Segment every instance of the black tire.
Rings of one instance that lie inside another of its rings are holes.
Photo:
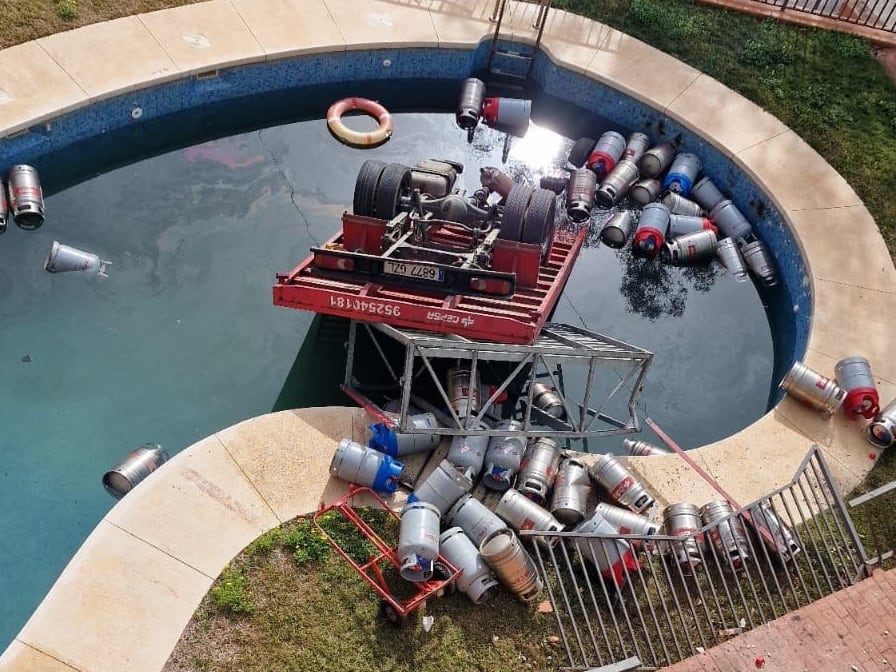
[[[580,137],[574,144],[571,149],[568,157],[568,161],[577,168],[584,166],[588,158],[594,149],[596,143],[595,139],[588,137]]]
[[[523,233],[527,208],[533,192],[532,188],[527,185],[516,184],[511,190],[506,200],[500,227],[499,238],[514,241],[519,241]]]
[[[556,197],[553,192],[543,189],[536,189],[532,195],[526,215],[524,228],[520,242],[538,245],[542,248],[542,260],[546,261],[550,254],[552,246],[556,219]]]
[[[395,163],[389,163],[382,171],[376,191],[374,207],[374,216],[381,219],[391,220],[398,212],[402,196],[406,196],[410,193],[411,177],[411,170],[406,166]]]
[[[446,564],[437,560],[433,566],[433,580],[438,581],[447,581],[451,576],[451,572]],[[457,590],[456,581],[452,581],[443,587],[444,595],[453,595]]]
[[[410,618],[406,615],[402,615],[386,600],[384,599],[380,601],[379,610],[381,615],[390,623],[396,627],[401,628],[406,628],[410,623]]]
[[[374,203],[380,178],[387,164],[377,160],[366,160],[362,165],[356,178],[353,200],[353,213],[360,216],[374,216]]]

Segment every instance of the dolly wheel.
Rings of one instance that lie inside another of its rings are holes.
[[[403,615],[388,601],[383,598],[380,602],[380,612],[385,619],[393,625],[399,628],[404,628],[408,626],[410,622],[409,616]]]
[[[436,561],[433,566],[433,580],[438,581],[445,581],[449,579],[452,574],[447,565],[441,562]],[[453,595],[457,590],[456,581],[451,581],[443,587],[444,595]]]

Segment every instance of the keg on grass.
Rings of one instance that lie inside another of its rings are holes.
[[[799,361],[795,361],[791,368],[780,383],[780,388],[789,395],[819,410],[832,414],[840,408],[847,393],[832,380],[818,373]]]
[[[516,536],[511,530],[505,529],[492,536],[481,545],[479,550],[482,557],[495,572],[501,582],[521,600],[527,602],[534,600],[542,590],[543,583],[538,575],[535,565],[531,558]]]
[[[602,180],[596,192],[596,199],[599,205],[604,208],[609,208],[616,204],[631,188],[638,181],[639,175],[637,164],[629,159],[622,159],[615,166]]]
[[[711,220],[705,217],[692,216],[686,215],[670,214],[670,220],[667,234],[669,238],[673,238],[694,232],[706,230],[711,231],[718,237],[718,230]]]
[[[407,416],[410,426],[416,430],[420,430],[424,433],[408,433],[400,432],[384,423],[377,423],[369,426],[371,437],[369,441],[369,446],[392,457],[400,457],[405,455],[431,451],[438,447],[441,442],[442,437],[434,432],[439,426],[436,418],[431,412]]]
[[[674,454],[672,450],[643,440],[623,439],[623,445],[630,456],[648,456],[665,455]]]
[[[590,482],[586,465],[578,459],[568,458],[561,462],[554,484],[550,504],[550,512],[557,520],[566,525],[575,525],[585,517],[589,495],[591,491]]]
[[[637,513],[641,513],[654,504],[654,499],[640,482],[635,478],[633,474],[611,454],[607,453],[601,456],[598,461],[589,467],[589,476],[606,491],[609,497],[613,500]]]
[[[507,528],[507,524],[482,502],[469,494],[465,494],[458,500],[446,514],[447,525],[460,527],[478,548],[483,542],[497,532]]]
[[[441,555],[454,567],[461,571],[456,581],[458,590],[467,595],[474,604],[479,604],[490,598],[499,584],[492,571],[482,558],[477,547],[464,532],[460,527],[452,527],[441,534],[439,538]]]
[[[471,470],[473,477],[477,477],[482,470],[489,439],[488,435],[454,435],[452,439],[446,459],[458,468]],[[487,423],[480,421],[474,421],[470,429],[487,431],[491,428]]]
[[[562,398],[553,387],[542,383],[533,383],[532,388],[533,402],[534,406],[538,408],[548,415],[555,418],[562,418],[566,415]]]
[[[472,369],[464,367],[458,367],[448,370],[448,396],[453,409],[461,419],[478,413],[480,406],[480,382],[478,369],[474,381],[472,377]]]
[[[526,447],[525,440],[521,434],[517,435],[490,437],[485,458],[485,469],[482,480],[486,487],[493,490],[502,491],[509,489],[519,469]],[[510,419],[501,421],[495,425],[495,429],[518,432],[522,432],[523,423],[517,420]]]
[[[835,364],[835,379],[839,386],[845,390],[846,394],[843,404],[844,409],[851,420],[861,416],[867,419],[873,419],[880,411],[879,398],[874,378],[868,360],[863,357],[854,356],[842,359]]]
[[[784,562],[788,562],[802,551],[800,546],[789,527],[781,519],[768,502],[762,502],[749,508],[750,517],[748,521],[758,539],[773,556]]]
[[[664,511],[664,528],[667,535],[683,538],[679,541],[670,542],[670,553],[685,574],[689,574],[703,563],[702,554],[705,542],[703,533],[699,531],[702,526],[699,508],[693,504],[684,502],[669,505]]]
[[[586,168],[580,168],[572,173],[567,189],[567,214],[575,223],[583,222],[589,220],[595,201],[595,191],[597,183],[596,175],[590,170]]]
[[[456,112],[456,122],[460,128],[468,131],[474,129],[480,121],[485,97],[485,85],[483,81],[476,78],[469,78],[464,81]]]
[[[670,216],[669,210],[663,203],[650,203],[642,209],[636,231],[632,239],[633,250],[642,255],[651,258],[655,257],[663,246]]]
[[[741,252],[748,268],[757,278],[764,287],[770,288],[778,285],[778,275],[770,255],[762,242],[757,240],[741,245]]]
[[[448,460],[442,460],[439,464],[422,482],[418,483],[409,500],[424,501],[434,505],[439,511],[441,515],[445,515],[461,496],[472,489],[473,482],[469,472],[457,470]]]
[[[560,447],[553,439],[546,437],[538,437],[529,442],[517,479],[517,489],[526,496],[540,503],[544,503],[555,479],[561,455]]]
[[[330,464],[329,471],[331,475],[344,481],[371,488],[376,491],[390,494],[394,492],[397,487],[399,477],[404,468],[403,463],[395,460],[389,456],[367,447],[348,438],[344,438],[339,442]]]
[[[704,176],[693,185],[689,196],[700,205],[705,211],[709,212],[725,198],[709,176]]]
[[[44,223],[45,206],[39,174],[35,168],[29,165],[20,164],[12,166],[7,174],[7,181],[9,201],[8,205],[16,223],[20,228],[31,230],[39,228]]]
[[[0,234],[4,233],[7,229],[8,225],[8,216],[9,208],[6,190],[6,186],[2,179],[0,179]]]
[[[676,155],[676,150],[672,144],[668,143],[662,143],[648,149],[642,156],[639,162],[639,166],[641,174],[648,178],[658,178],[670,165]]]
[[[711,545],[723,569],[729,567],[735,570],[741,570],[748,559],[750,546],[745,527],[739,517],[734,514],[734,509],[727,501],[719,500],[714,500],[707,503],[700,509],[701,519],[705,526],[709,527],[708,534]]]
[[[616,585],[622,587],[625,583],[627,574],[636,571],[640,568],[630,544],[625,539],[594,537],[580,539],[576,538],[575,545],[577,549],[587,561],[596,567],[605,578],[613,580]],[[619,534],[616,528],[605,519],[601,513],[596,511],[589,519],[583,521],[572,530],[578,534],[583,535],[614,535]]]
[[[725,199],[717,203],[709,213],[710,218],[718,227],[721,233],[737,241],[744,239],[752,233],[752,228],[749,222],[737,206],[730,200]]]
[[[48,253],[44,266],[46,271],[52,273],[75,272],[91,272],[103,277],[108,277],[106,270],[111,263],[110,261],[101,259],[98,255],[59,243],[54,240]]]
[[[662,185],[660,181],[654,178],[647,178],[639,181],[634,184],[629,191],[629,195],[632,201],[640,207],[656,200],[662,192]]]
[[[703,209],[695,202],[686,198],[680,194],[669,191],[662,196],[661,201],[669,210],[670,214],[700,217],[705,215]]]
[[[501,97],[490,97],[484,99],[482,110],[482,120],[491,127],[499,129],[514,135],[523,136],[528,129],[531,115],[531,100],[518,99]]]
[[[636,165],[649,147],[649,138],[646,134],[639,132],[634,132],[629,137],[627,141],[626,146],[623,152],[622,159],[632,160]]]
[[[660,533],[660,525],[651,521],[646,517],[635,513],[627,509],[604,502],[597,502],[595,512],[599,514],[621,534],[627,534],[643,536],[652,536]]]
[[[403,579],[414,582],[428,581],[433,575],[433,564],[439,554],[440,512],[434,505],[422,501],[406,503],[401,514],[397,555],[401,563],[399,572]]]
[[[508,489],[495,507],[495,513],[511,527],[518,532],[529,530],[544,532],[562,531],[565,527],[547,509],[528,498],[515,489]],[[535,537],[546,546],[554,544],[561,538],[557,537]]]
[[[878,448],[886,449],[896,443],[896,398],[884,407],[866,428],[864,434],[867,441]]]
[[[696,154],[685,152],[676,155],[663,182],[663,188],[685,196],[689,194],[694,183],[701,170],[701,163],[699,158]]]
[[[120,498],[127,494],[148,476],[160,467],[169,457],[167,452],[158,444],[147,443],[128,454],[124,460],[103,475],[102,483],[106,491],[114,497]]]
[[[716,234],[711,230],[701,230],[682,235],[667,241],[664,245],[661,252],[663,260],[673,265],[680,266],[693,264],[712,259],[716,256],[717,242]]]
[[[603,243],[612,248],[619,249],[623,247],[633,227],[633,216],[631,211],[625,210],[615,212],[604,225],[601,231],[600,236]]]
[[[621,134],[615,131],[607,131],[602,134],[596,144],[594,149],[588,158],[586,164],[589,169],[595,172],[600,179],[610,173],[622,156],[626,146],[626,140]]]
[[[720,262],[728,271],[733,276],[737,282],[744,282],[748,279],[748,275],[745,261],[736,242],[728,236],[718,241],[717,256]]]

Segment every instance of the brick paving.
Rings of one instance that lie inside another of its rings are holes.
[[[663,672],[754,672],[759,668],[766,672],[888,672],[896,669],[896,609],[896,569],[887,571],[878,570],[868,579],[824,598],[803,609],[793,612],[670,667],[663,668]]]

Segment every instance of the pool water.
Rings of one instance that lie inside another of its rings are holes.
[[[13,638],[88,533],[114,503],[99,484],[102,473],[143,442],[161,443],[172,455],[217,430],[250,417],[286,407],[350,402],[338,392],[342,345],[309,335],[314,315],[272,306],[271,289],[275,273],[290,270],[316,245],[334,234],[343,210],[350,208],[355,174],[368,157],[411,164],[423,158],[450,158],[465,163],[464,186],[475,189],[480,165],[499,165],[515,178],[535,182],[542,174],[555,174],[583,125],[580,116],[564,130],[535,126],[524,140],[513,141],[508,164],[501,166],[502,134],[480,127],[471,145],[448,113],[398,113],[393,140],[372,151],[353,150],[334,141],[322,120],[297,121],[178,149],[100,174],[103,162],[95,158],[49,166],[44,175],[48,219],[41,229],[28,233],[13,226],[0,240],[0,380],[0,529],[7,551],[0,554],[5,599],[0,604],[0,650]],[[739,430],[766,412],[775,354],[763,303],[752,283],[737,283],[718,264],[690,269],[673,268],[594,244],[583,250],[553,319],[603,333],[655,352],[639,407],[685,447],[706,444]],[[49,275],[42,266],[52,240],[95,252],[112,263],[108,278],[75,273]],[[591,450],[619,452],[619,437],[590,443]]]

